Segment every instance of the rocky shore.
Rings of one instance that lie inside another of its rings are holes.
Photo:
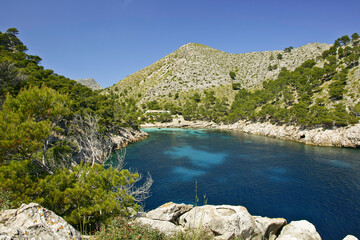
[[[332,129],[317,128],[309,129],[303,129],[297,126],[285,125],[276,125],[269,123],[257,123],[246,121],[240,121],[233,124],[226,125],[224,124],[217,124],[212,122],[200,121],[187,121],[182,118],[182,116],[178,116],[171,121],[173,122],[161,123],[147,123],[140,126],[143,128],[157,127],[162,128],[207,128],[242,131],[246,133],[266,136],[285,140],[289,140],[312,145],[325,146],[347,147],[352,148],[360,148],[360,124],[356,124],[352,126],[334,128]]]
[[[272,218],[250,215],[246,208],[241,206],[221,205],[212,205],[196,206],[169,202],[153,210],[146,213],[139,214],[140,216],[135,219],[135,222],[144,225],[148,225],[166,234],[173,234],[179,231],[187,231],[193,229],[200,229],[208,231],[214,235],[216,239],[231,239],[238,236],[240,239],[267,240],[322,240],[314,225],[305,220],[293,221],[288,224],[286,220],[282,218]],[[357,240],[357,238],[351,235],[347,235],[343,240]]]
[[[139,129],[127,128],[120,128],[110,136],[111,139],[115,149],[119,149],[123,147],[125,147],[130,143],[132,143],[146,139],[149,135],[147,133]]]
[[[252,216],[245,207],[240,206],[222,205],[212,205],[196,206],[169,202],[153,210],[146,213],[138,213],[133,217],[132,221],[141,225],[148,225],[153,228],[157,229],[167,235],[173,234],[179,231],[195,231],[200,230],[207,231],[217,239],[222,239],[227,240],[235,237],[246,240],[287,240],[291,239],[296,240],[322,240],[314,225],[305,220],[293,221],[288,224],[286,220],[282,218],[272,218],[257,216]],[[31,203],[26,205],[24,204],[17,209],[3,210],[0,211],[0,239],[41,239],[45,240],[52,239],[81,239],[84,237],[62,218],[51,211],[43,207],[36,203]],[[348,235],[342,240],[357,240],[356,236]],[[87,239],[92,238],[89,235]]]

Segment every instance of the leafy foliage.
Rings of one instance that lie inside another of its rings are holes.
[[[35,200],[37,196],[38,190],[38,180],[44,177],[45,175],[43,171],[39,170],[37,166],[33,164],[31,160],[26,160],[22,161],[12,161],[5,164],[0,165],[0,188],[1,188],[8,192],[8,200],[11,201],[7,204],[10,204],[14,207],[19,207],[23,203],[29,203]]]
[[[104,163],[109,155],[103,156],[101,164],[78,164],[81,160],[85,161],[87,156],[79,153],[82,149],[74,143],[78,135],[87,136],[84,132],[78,132],[80,124],[74,125],[77,116],[89,114],[96,116],[96,123],[98,127],[92,129],[101,143],[109,141],[109,131],[115,132],[122,126],[138,126],[138,122],[131,119],[138,117],[127,114],[135,109],[129,104],[123,105],[117,102],[112,94],[108,96],[103,95],[39,65],[41,57],[25,54],[27,49],[17,37],[18,33],[17,29],[12,28],[0,34],[0,189],[4,191],[0,195],[0,203],[2,207],[17,206],[21,203],[38,202],[62,216],[80,230],[84,230],[84,224],[95,230],[102,223],[107,223],[109,216],[120,215],[127,216],[127,208],[131,207],[135,210],[139,209],[137,203],[146,197],[152,182],[150,177],[141,188],[137,188],[133,185],[140,180],[140,176],[127,170],[122,170],[104,167]],[[103,150],[102,145],[96,145],[97,150]],[[108,148],[112,151],[112,144]]]
[[[67,108],[68,98],[52,89],[45,87],[40,88],[36,87],[31,87],[31,88],[21,90],[17,96],[12,98],[11,94],[7,96],[0,112],[0,152],[1,154],[0,161],[17,158],[24,159],[29,158],[39,150],[43,146],[44,142],[49,136],[56,125],[59,120],[65,117],[69,114],[69,109]]]
[[[101,223],[106,223],[112,216],[120,215],[127,216],[128,212],[126,208],[130,207],[138,211],[139,207],[134,201],[134,197],[130,196],[126,186],[133,184],[138,177],[138,173],[132,173],[127,170],[118,170],[111,167],[107,169],[102,165],[81,164],[70,169],[61,169],[54,175],[50,175],[40,181],[39,186],[41,190],[37,201],[45,207],[51,209],[56,213],[65,217],[66,221],[80,229],[82,225],[91,225],[92,230],[98,228]]]
[[[350,68],[356,65],[359,60],[359,55],[357,55],[357,47],[341,46],[350,42],[346,36],[337,40],[340,44],[334,45],[328,50],[324,51],[323,56],[326,60],[323,68],[317,67],[315,60],[310,60],[306,61],[299,67],[292,71],[286,69],[282,69],[276,80],[271,80],[264,82],[261,90],[250,91],[243,89],[236,94],[235,100],[232,104],[227,121],[231,122],[235,122],[239,120],[262,121],[268,121],[278,124],[292,124],[306,126],[322,126],[326,127],[337,126],[344,126],[358,122],[358,118],[343,105],[335,104],[329,107],[324,105],[323,101],[319,101],[314,98],[314,94],[322,91],[326,82],[330,82],[328,89],[329,101],[334,102],[343,99],[347,82],[347,76]],[[341,62],[338,58],[351,55],[351,59],[345,60]],[[345,68],[342,64],[346,64]]]

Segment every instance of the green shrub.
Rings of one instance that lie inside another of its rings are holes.
[[[164,234],[160,233],[159,231],[155,230],[148,226],[142,226],[138,224],[129,224],[127,219],[120,217],[116,217],[107,225],[102,226],[100,231],[97,231],[94,237],[95,240],[106,240],[110,239],[115,240],[135,240],[139,239],[144,240],[163,240],[167,239]]]
[[[87,231],[96,229],[103,223],[107,223],[114,216],[121,215],[128,216],[128,206],[138,211],[139,207],[135,202],[134,199],[129,193],[130,188],[136,181],[139,176],[137,173],[132,173],[127,170],[118,170],[111,167],[107,169],[102,165],[96,164],[92,166],[83,163],[70,169],[61,169],[57,171],[55,175],[51,175],[40,181],[39,186],[40,191],[37,202],[43,206],[50,209],[81,231],[85,230],[86,225]]]

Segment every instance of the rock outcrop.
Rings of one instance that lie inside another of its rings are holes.
[[[112,141],[115,149],[119,149],[123,147],[125,147],[130,143],[140,141],[148,137],[148,134],[145,132],[144,131],[131,128],[121,128],[116,131],[117,132],[112,133],[111,138]]]
[[[180,231],[192,229],[202,229],[210,232],[218,239],[229,239],[233,237],[239,237],[243,239],[269,239],[274,240],[279,233],[282,227],[286,224],[286,220],[279,218],[273,219],[256,216],[255,217],[251,216],[245,207],[239,206],[222,205],[220,206],[209,205],[194,207],[192,205],[176,204],[171,202],[163,205],[145,214],[145,216],[136,219],[135,222],[145,225],[149,225],[167,234],[171,234]]]
[[[75,81],[93,90],[99,90],[103,89],[95,80],[94,78],[90,78],[86,79],[76,79]]]
[[[27,205],[23,204],[20,208],[16,209],[4,210],[0,212],[0,239],[4,240],[11,239],[27,239],[54,240],[81,239],[81,235],[69,224],[62,218],[51,211],[46,209],[35,203],[31,203]]]
[[[320,236],[317,232],[314,225],[309,222],[305,220],[300,220],[302,221],[293,221],[282,229],[280,234],[277,240],[288,240],[292,239],[301,240],[321,240]]]
[[[351,235],[347,235],[343,240],[358,240],[358,238],[354,237],[356,236]]]
[[[216,206],[212,205],[196,206],[169,202],[147,213],[144,213],[133,221],[142,225],[148,225],[168,235],[174,234],[180,231],[185,231],[197,229],[201,229],[212,234],[217,239],[227,239],[238,238],[246,240],[301,240],[321,240],[320,236],[316,230],[315,226],[306,220],[293,221],[286,225],[287,221],[282,218],[272,218],[250,215],[246,208],[241,206],[221,205]],[[343,240],[357,240],[357,238],[351,235],[347,235]]]

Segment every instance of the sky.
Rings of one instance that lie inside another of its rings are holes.
[[[360,33],[359,0],[304,0],[300,1],[290,0],[57,0],[2,0],[0,7],[0,31],[4,32],[9,28],[16,27],[19,31],[19,38],[28,48],[28,54],[41,56],[42,60],[41,65],[59,74],[72,79],[93,78],[103,87],[111,86],[127,76],[153,63],[184,45],[191,42],[200,43],[230,53],[241,53],[271,50],[282,50],[289,46],[298,47],[312,42],[333,43],[335,39],[344,35],[351,35],[355,32]]]

